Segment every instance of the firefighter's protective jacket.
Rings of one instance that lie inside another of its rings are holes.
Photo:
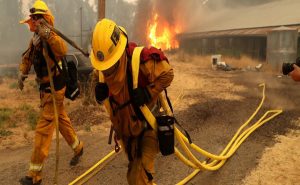
[[[22,61],[19,67],[20,72],[25,75],[26,74],[28,74],[31,68],[31,67],[34,63],[35,58],[38,53],[43,53],[43,56],[45,52],[42,47],[42,43],[40,41],[36,46],[32,43],[34,38],[32,38],[29,45],[28,49],[24,53],[22,57]],[[50,48],[56,59],[56,61],[60,61],[60,60],[67,52],[67,47],[65,43],[58,35],[51,31],[49,39],[48,38],[47,42],[50,47]],[[42,83],[48,83],[49,81],[48,73],[44,70],[46,70],[45,66],[46,67],[45,59],[41,60],[43,61],[39,61],[41,66],[42,65],[43,65],[45,69],[42,70],[46,72],[42,74],[42,78],[39,79],[41,84]],[[52,70],[52,74],[55,76],[59,75],[59,70],[55,69],[55,65],[52,59],[51,60],[50,65]]]
[[[141,122],[137,117],[134,110],[132,105],[130,104],[119,110],[119,106],[123,104],[129,100],[130,96],[128,88],[128,73],[132,73],[128,69],[128,64],[129,60],[128,56],[125,51],[124,53],[119,61],[119,67],[114,73],[107,77],[105,77],[105,81],[108,86],[110,94],[110,98],[114,100],[111,104],[113,110],[110,115],[111,120],[113,124],[113,127],[116,132],[119,139],[125,137],[138,136],[141,132],[143,130],[144,124],[140,123]],[[155,105],[158,99],[158,95],[165,89],[170,85],[174,77],[173,70],[166,59],[162,60],[155,60],[144,56],[143,58],[147,58],[147,61],[142,61],[140,65],[140,75],[142,76],[139,80],[139,86],[146,87],[151,96],[151,102],[149,102],[148,107],[151,108]]]

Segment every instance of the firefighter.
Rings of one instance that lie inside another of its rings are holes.
[[[293,69],[294,67],[293,72],[292,70],[289,74],[294,81],[300,81],[300,67],[298,65],[294,64],[293,65]]]
[[[174,77],[172,69],[162,51],[152,47],[151,49],[145,48],[141,55],[140,72],[143,77],[145,83],[139,83],[139,88],[132,90],[131,68],[130,64],[133,50],[136,45],[132,43],[129,43],[125,29],[109,19],[103,19],[96,24],[93,34],[92,43],[92,50],[90,56],[91,62],[95,70],[99,71],[103,74],[105,83],[99,81],[95,88],[95,94],[97,102],[101,102],[108,98],[111,109],[110,113],[110,117],[115,134],[116,140],[121,140],[121,146],[125,149],[129,162],[127,174],[127,178],[128,184],[133,185],[153,184],[154,162],[156,156],[159,150],[158,143],[157,134],[145,120],[138,107],[145,104],[152,110],[157,110],[156,102],[160,93],[169,86]]]
[[[64,102],[65,92],[66,89],[64,77],[59,71],[57,67],[61,65],[61,58],[66,54],[67,50],[66,45],[62,39],[48,28],[40,23],[42,18],[43,19],[53,26],[54,24],[54,18],[44,1],[38,0],[35,2],[30,10],[30,17],[27,21],[22,21],[19,23],[27,23],[30,29],[34,34],[30,42],[29,47],[22,55],[22,61],[19,67],[18,83],[21,90],[23,89],[24,85],[23,83],[33,64],[36,75],[36,80],[39,84],[40,96],[40,103],[41,113],[35,129],[35,139],[33,151],[31,158],[28,174],[24,177],[20,179],[20,183],[24,185],[36,185],[41,184],[42,178],[42,171],[44,160],[48,155],[53,133],[55,128],[54,117],[54,111],[49,78],[45,56],[45,48],[43,48],[42,42],[45,41],[49,47],[48,48],[49,56],[52,56],[50,63],[55,89],[55,97],[58,115],[59,125],[59,130],[62,135],[74,152],[74,157],[70,160],[70,165],[76,165],[83,153],[83,142],[79,141],[74,129],[71,124],[70,119],[66,113],[63,102]],[[55,65],[54,60],[58,61],[58,65]]]

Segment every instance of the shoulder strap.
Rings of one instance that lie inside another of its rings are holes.
[[[136,47],[133,52],[131,66],[132,64],[132,77],[133,89],[136,89],[138,86],[138,80],[139,72],[140,60],[140,56],[142,51],[144,47]]]
[[[133,52],[131,64],[132,66],[132,81],[133,89],[136,89],[138,86],[138,80],[140,61],[140,56],[142,51],[144,47],[136,47]],[[153,117],[155,120],[155,118],[149,109],[145,106],[139,108],[141,109],[141,110],[144,115],[144,116],[152,128],[156,128],[153,123]],[[174,116],[175,121],[184,131],[188,139],[189,143],[193,143],[192,142],[191,138],[188,133],[177,120]],[[173,113],[173,108],[170,101],[168,95],[167,97],[167,92],[165,89],[165,93],[167,101],[169,106]]]
[[[131,100],[133,97],[133,93],[134,89],[138,88],[139,79],[138,78],[139,74],[140,60],[140,56],[141,52],[143,49],[143,47],[135,47],[133,51],[132,57],[130,62],[128,62],[127,71],[128,90],[130,97],[130,101],[136,115],[139,120],[145,120],[147,121],[144,115],[138,106],[131,102],[134,102]]]
[[[108,112],[108,114],[112,113],[112,109],[109,101],[109,98],[106,98],[103,103],[105,107],[107,112]],[[105,83],[105,81],[103,73],[100,71],[98,71],[99,77],[99,82],[104,83]]]
[[[66,67],[64,63],[66,61],[63,61],[62,66],[62,68],[61,68],[58,63],[52,50],[48,43],[47,44],[47,48],[49,55],[49,56],[53,61],[55,65],[58,69],[61,74],[64,74],[63,69],[61,69],[65,67]]]
[[[143,49],[143,47],[136,47],[133,52],[131,63],[132,71],[132,81],[131,86],[132,84],[134,90],[135,89],[138,87],[138,80],[140,61],[140,55]],[[142,105],[144,106],[139,107],[143,115],[146,120],[154,130],[157,130],[157,126],[156,119],[152,113],[146,105]]]

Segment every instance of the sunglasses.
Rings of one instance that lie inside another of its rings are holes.
[[[30,8],[30,10],[29,10],[31,14],[32,14],[38,11],[41,12],[46,12],[46,10],[34,8]]]

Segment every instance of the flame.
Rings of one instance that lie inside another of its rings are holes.
[[[148,24],[148,38],[149,44],[155,47],[160,48],[163,50],[168,50],[176,48],[180,47],[179,46],[179,44],[175,37],[180,31],[181,30],[179,26],[171,26],[168,22],[163,20],[164,19],[159,19],[159,17],[157,13],[156,13],[153,18]]]

